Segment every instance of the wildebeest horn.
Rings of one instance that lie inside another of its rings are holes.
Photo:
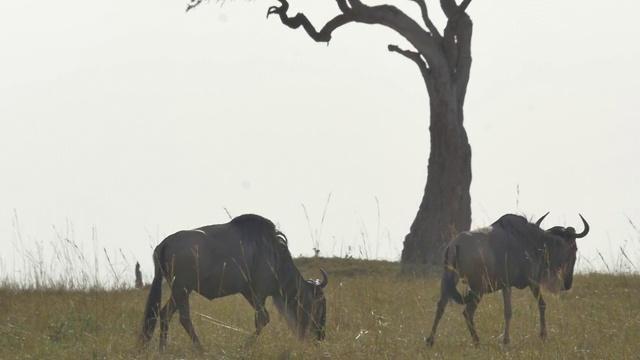
[[[584,225],[584,229],[581,233],[576,235],[576,238],[580,238],[585,237],[588,233],[590,229],[589,225],[586,220],[585,220],[581,214],[579,214],[580,217]]]
[[[549,213],[548,211],[547,213],[542,216],[536,221],[535,226],[536,224],[539,228],[541,224],[544,219]]]
[[[326,272],[321,268],[320,267],[320,271],[322,275],[322,279],[323,278],[319,285],[322,289],[323,288],[327,285],[328,281],[328,276]]]

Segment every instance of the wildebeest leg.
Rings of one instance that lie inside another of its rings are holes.
[[[193,343],[197,350],[202,351],[204,350],[201,345],[198,337],[196,333],[191,320],[190,315],[189,295],[185,292],[181,292],[180,298],[175,300],[177,304],[181,324],[187,333],[190,337]]]
[[[172,316],[177,309],[173,296],[171,296],[167,302],[163,307],[160,312],[160,334],[159,347],[160,351],[164,351],[166,348],[168,329],[169,323]]]
[[[535,284],[531,284],[530,288],[534,297],[538,300],[538,304],[540,316],[540,337],[545,340],[547,335],[546,332],[546,327],[545,316],[546,304],[541,294],[539,285]]]
[[[470,302],[466,304],[463,314],[464,317],[472,338],[475,346],[479,346],[479,338],[475,328],[474,319],[473,321],[474,314],[480,301],[480,297],[476,295]]]
[[[243,295],[252,306],[255,311],[255,328],[256,330],[255,335],[259,335],[263,327],[264,327],[269,323],[270,319],[269,315],[265,307],[266,297],[260,296],[252,292],[242,292]]]
[[[444,312],[446,306],[448,302],[448,296],[442,291],[441,297],[437,304],[436,314],[434,320],[430,336],[425,340],[429,346],[433,346],[437,327],[440,320]]]
[[[504,309],[505,327],[503,340],[503,344],[505,345],[509,344],[510,340],[509,334],[510,322],[512,316],[511,295],[511,288],[507,287],[502,290],[504,303]]]

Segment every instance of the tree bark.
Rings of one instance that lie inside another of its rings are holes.
[[[470,198],[471,168],[471,151],[466,132],[462,124],[462,108],[457,107],[452,93],[436,94],[430,93],[431,114],[430,119],[430,136],[431,144],[428,168],[428,175],[423,197],[416,216],[404,241],[401,259],[404,272],[418,270],[417,264],[441,264],[443,246],[458,233],[469,229],[471,221]]]

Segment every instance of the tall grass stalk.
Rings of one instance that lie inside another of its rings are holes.
[[[320,220],[318,226],[314,228],[312,227],[308,212],[304,204],[301,205],[303,209],[308,226],[311,238],[314,254],[314,256],[318,257],[321,251],[320,248],[320,242],[322,235],[322,231],[328,207],[331,197],[331,191],[327,197]]]

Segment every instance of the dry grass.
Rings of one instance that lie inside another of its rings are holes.
[[[514,291],[511,346],[500,346],[503,322],[501,296],[493,293],[484,297],[476,316],[482,346],[474,348],[461,315],[462,306],[449,305],[439,328],[435,346],[429,349],[423,341],[430,329],[439,293],[439,274],[434,274],[425,278],[398,277],[398,263],[330,258],[297,259],[299,266],[306,277],[319,277],[317,269],[320,265],[330,273],[330,282],[326,289],[329,307],[327,337],[323,343],[299,343],[273,309],[272,320],[258,340],[250,345],[244,343],[253,327],[253,309],[238,295],[210,302],[196,294],[191,296],[194,324],[208,353],[203,355],[194,352],[186,334],[175,316],[171,324],[168,350],[162,357],[157,350],[157,329],[152,345],[147,349],[135,349],[135,342],[147,294],[147,290],[57,290],[19,289],[8,283],[0,288],[0,358],[72,358],[181,359],[185,358],[336,359],[400,359],[459,358],[570,359],[637,358],[640,350],[640,275],[576,275],[573,290],[558,296],[546,295],[549,338],[545,343],[538,339],[538,312],[536,302],[528,291]],[[203,314],[235,329],[219,326],[199,314]]]

